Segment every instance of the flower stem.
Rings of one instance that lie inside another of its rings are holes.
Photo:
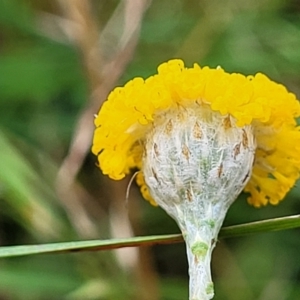
[[[219,202],[213,205],[212,202],[202,201],[201,198],[196,197],[193,202],[183,204],[181,207],[177,207],[178,216],[182,216],[176,218],[183,235],[186,244],[186,248],[189,267],[189,275],[190,279],[189,288],[189,300],[211,300],[214,296],[214,288],[211,273],[211,256],[217,240],[219,232],[228,209],[228,206],[225,201]],[[183,215],[179,214],[184,211]],[[198,202],[196,206],[193,205]]]
[[[211,276],[211,267],[210,269],[211,257],[212,251],[215,243],[213,238],[201,239],[198,235],[198,239],[189,240],[189,236],[186,236],[186,244],[187,254],[189,266],[189,278],[190,276],[189,290],[190,300],[208,300],[213,298],[214,294],[213,284]]]

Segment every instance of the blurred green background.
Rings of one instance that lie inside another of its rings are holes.
[[[263,72],[276,81],[282,82],[300,98],[300,2],[295,0],[223,0],[101,0],[97,1],[69,0],[0,0],[0,246],[124,237],[139,235],[175,233],[179,232],[175,223],[159,208],[154,208],[142,199],[136,186],[132,186],[127,206],[125,196],[128,179],[115,183],[102,176],[96,165],[96,159],[90,152],[94,116],[110,90],[136,76],[147,76],[154,73],[161,62],[176,57],[184,59],[189,67],[195,62],[213,67],[220,65],[227,71],[248,74]],[[188,281],[186,255],[183,243],[147,248],[88,253],[48,255],[0,260],[0,300],[100,299],[105,300],[131,299],[154,300],[180,300],[188,298]],[[220,241],[214,251],[212,268],[215,285],[215,299],[248,300],[289,300],[300,299],[300,230],[291,230]],[[232,206],[224,224],[230,225],[299,213],[300,188],[296,186],[279,206],[256,209],[247,205],[244,194]]]

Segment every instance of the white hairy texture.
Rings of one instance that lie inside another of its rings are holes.
[[[153,198],[164,210],[176,220],[182,232],[186,242],[189,265],[190,283],[190,299],[195,300],[213,299],[213,289],[210,268],[211,253],[216,243],[218,234],[228,209],[243,189],[251,175],[256,145],[251,126],[237,127],[233,118],[227,115],[223,116],[218,112],[213,112],[208,106],[195,104],[192,108],[178,108],[158,115],[154,120],[152,129],[146,137],[143,164],[143,171],[146,183]]]

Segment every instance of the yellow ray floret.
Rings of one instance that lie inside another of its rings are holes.
[[[244,190],[250,193],[248,202],[257,207],[268,203],[277,204],[291,188],[299,177],[300,165],[300,130],[295,120],[300,114],[300,108],[299,103],[294,94],[288,92],[285,87],[272,81],[260,72],[254,76],[246,76],[237,73],[229,74],[220,68],[212,69],[195,64],[192,68],[186,68],[182,60],[172,60],[159,66],[157,74],[146,79],[136,78],[127,83],[124,87],[115,89],[104,104],[95,120],[96,129],[95,131],[92,152],[98,156],[99,164],[103,172],[113,179],[122,179],[133,168],[142,168],[143,140],[155,117],[163,111],[180,106],[187,107],[195,103],[209,105],[213,111],[217,111],[224,115],[230,115],[235,118],[237,126],[252,125],[257,143],[257,148],[252,176]],[[137,179],[145,198],[155,203],[148,191],[143,178],[144,174],[140,173]]]

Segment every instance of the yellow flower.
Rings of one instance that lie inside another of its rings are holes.
[[[116,88],[109,96],[95,120],[96,127],[92,152],[97,155],[101,170],[113,179],[121,179],[134,168],[139,169],[137,182],[144,197],[153,204],[157,204],[175,219],[181,230],[187,247],[190,281],[190,299],[199,299],[208,300],[213,298],[214,292],[210,269],[211,253],[216,244],[219,231],[230,206],[243,189],[251,194],[247,201],[257,207],[268,203],[277,204],[292,187],[299,176],[300,166],[300,132],[295,120],[300,114],[300,105],[295,96],[287,91],[285,87],[272,81],[262,74],[247,77],[236,73],[230,74],[221,69],[200,68],[196,63],[192,68],[185,68],[182,60],[172,60],[159,66],[157,74],[146,79],[136,78],[129,82],[122,88]]]
[[[98,158],[103,173],[116,180],[121,179],[134,168],[142,169],[145,137],[150,132],[155,120],[167,112],[179,108],[189,108],[194,106],[207,107],[215,112],[219,112],[225,118],[230,117],[239,128],[251,125],[256,142],[256,147],[252,174],[244,190],[250,193],[248,202],[257,207],[270,203],[277,204],[293,186],[299,176],[300,164],[300,132],[295,120],[300,114],[300,107],[295,95],[287,91],[283,85],[274,82],[260,72],[254,76],[246,76],[237,73],[229,74],[220,68],[212,69],[195,64],[192,68],[186,68],[181,60],[172,60],[159,66],[157,74],[146,79],[136,78],[127,83],[124,87],[115,89],[104,104],[95,120],[96,127],[93,144],[92,151]],[[137,178],[137,182],[141,187],[143,196],[155,204],[145,183],[142,171]]]

